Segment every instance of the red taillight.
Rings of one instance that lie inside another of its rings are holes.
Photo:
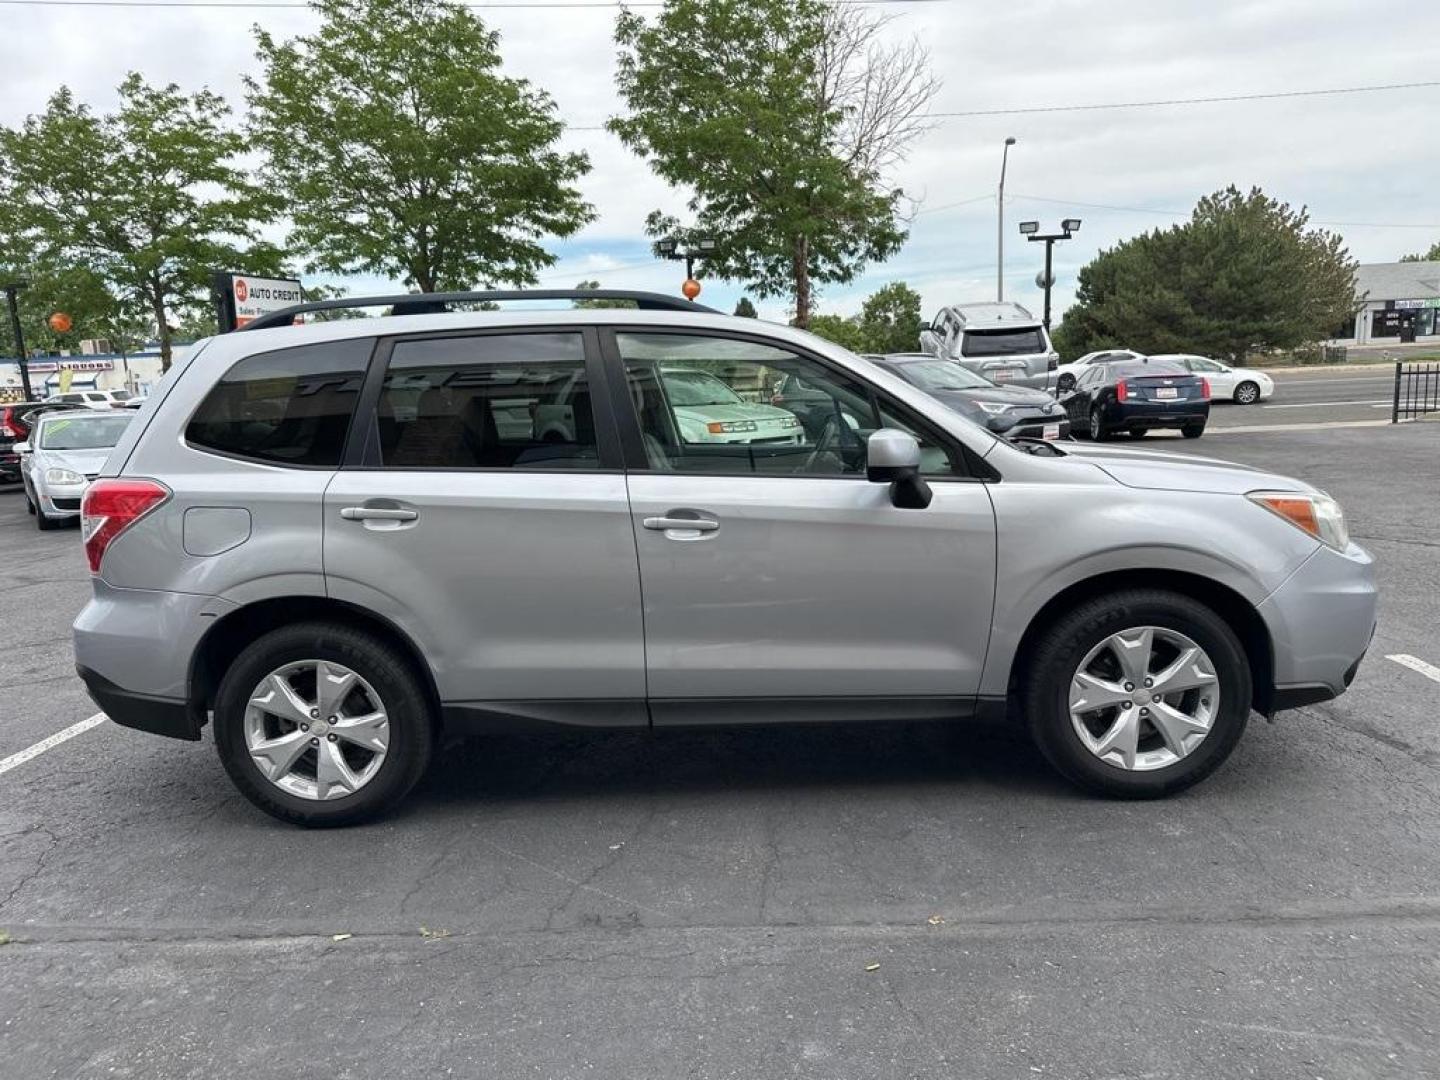
[[[12,423],[13,410],[6,408],[0,415],[0,437],[4,437],[18,440],[23,438],[24,432]]]
[[[1211,396],[1211,392],[1210,385],[1207,378],[1202,377],[1200,381],[1201,383],[1202,399],[1209,400]]]
[[[1116,388],[1117,400],[1124,403],[1128,398],[1128,386],[1126,380],[1121,380],[1117,381]]]
[[[170,490],[158,481],[143,479],[104,478],[91,483],[84,496],[81,511],[82,537],[91,573],[97,575],[104,554],[110,544],[128,528],[169,498]]]

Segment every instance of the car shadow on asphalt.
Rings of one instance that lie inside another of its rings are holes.
[[[410,799],[410,811],[423,815],[427,806],[442,804],[522,802],[539,798],[604,797],[647,794],[921,785],[939,783],[1060,796],[1074,790],[1051,771],[1025,733],[1005,724],[963,722],[818,724],[629,732],[587,731],[539,735],[494,735],[451,742],[439,751],[425,780]]]

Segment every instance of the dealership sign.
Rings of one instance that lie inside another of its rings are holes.
[[[1440,308],[1440,297],[1430,297],[1421,299],[1404,299],[1391,301],[1389,306],[1394,310],[1407,310],[1431,308]]]
[[[114,362],[110,359],[78,359],[63,358],[52,360],[28,360],[27,367],[31,373],[51,373],[63,370],[78,372],[96,372],[113,370]]]
[[[289,279],[271,279],[235,273],[216,273],[213,281],[220,332],[238,329],[264,315],[303,303],[305,298],[300,281]]]

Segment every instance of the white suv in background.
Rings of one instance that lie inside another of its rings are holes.
[[[69,391],[52,395],[45,399],[45,403],[56,403],[71,404],[78,408],[101,410],[127,406],[135,397],[127,390],[97,390]]]
[[[1050,389],[1059,358],[1041,321],[1020,304],[987,302],[952,305],[942,308],[929,327],[920,333],[920,351],[943,359],[956,361],[992,382]]]

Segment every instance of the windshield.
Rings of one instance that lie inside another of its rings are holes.
[[[964,390],[993,387],[994,384],[956,363],[937,360],[908,363],[895,366],[907,381],[926,391]]]
[[[961,349],[962,356],[970,357],[1002,356],[1039,353],[1047,352],[1040,327],[1027,328],[1009,328],[994,330],[972,330],[964,332]]]
[[[107,449],[116,445],[132,417],[123,415],[98,415],[81,417],[62,417],[41,422],[40,448],[52,450],[82,450]]]
[[[700,372],[671,370],[662,372],[662,378],[673,406],[696,406],[744,404],[744,400],[732,389],[716,377]]]

